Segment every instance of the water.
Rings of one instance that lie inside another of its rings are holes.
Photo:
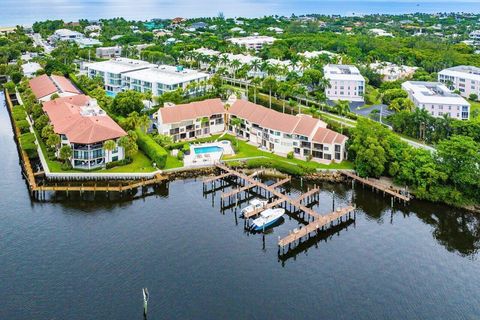
[[[288,256],[277,256],[277,237],[285,235],[298,224],[287,218],[262,240],[262,235],[245,233],[241,219],[236,219],[232,211],[220,213],[218,192],[212,203],[212,195],[203,196],[201,182],[193,180],[175,181],[148,196],[135,199],[109,199],[103,194],[89,200],[73,195],[66,201],[60,196],[50,202],[40,203],[31,201],[22,178],[6,110],[2,107],[0,111],[0,147],[2,151],[0,193],[0,319],[142,319],[142,286],[150,290],[149,319],[465,319],[477,319],[480,312],[480,278],[478,257],[480,222],[477,216],[438,205],[416,202],[408,206],[397,205],[392,213],[389,200],[360,187],[356,189],[356,202],[359,208],[356,221],[323,239],[315,239]],[[331,210],[333,190],[337,205],[345,205],[352,196],[348,185],[323,184],[318,211],[324,213]]]
[[[223,148],[216,146],[208,146],[204,147],[195,147],[194,150],[195,154],[202,154],[209,153],[222,152],[223,150]]]
[[[69,1],[57,0],[46,1],[42,0],[1,0],[0,25],[31,24],[36,21],[48,19],[63,19],[67,21],[74,21],[82,18],[95,19],[117,17],[121,16],[129,19],[144,20],[154,18],[171,18],[176,16],[189,17],[216,16],[221,11],[228,17],[255,17],[274,14],[283,15],[316,13],[321,14],[339,14],[346,15],[378,13],[395,14],[421,12],[431,13],[442,12],[480,12],[480,3],[476,1],[427,1],[423,0],[411,1],[364,1],[302,0],[298,1],[278,0],[265,0],[261,1],[243,0],[232,2],[213,0],[198,1],[188,0],[171,1],[163,0],[139,0],[135,1],[127,0],[73,0]]]

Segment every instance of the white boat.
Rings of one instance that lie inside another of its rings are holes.
[[[250,201],[249,200],[249,205],[243,209],[242,209],[241,213],[244,214],[252,212],[258,209],[262,208],[268,204],[268,201],[255,198]]]
[[[265,229],[273,224],[280,219],[283,215],[285,211],[283,208],[276,208],[274,209],[268,209],[264,211],[260,214],[260,217],[254,220],[253,219],[253,223],[252,227],[254,231],[260,231]]]

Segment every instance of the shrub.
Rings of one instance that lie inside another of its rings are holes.
[[[72,166],[70,161],[66,161],[62,163],[61,168],[62,170],[67,171],[72,169]]]
[[[190,144],[186,143],[183,145],[181,152],[182,150],[184,154],[185,153],[186,153],[190,151]]]
[[[183,160],[184,158],[184,154],[180,149],[177,154],[177,159],[179,160]]]
[[[30,126],[27,120],[19,120],[21,121],[17,121],[16,124],[19,129],[21,133],[28,133],[30,129]]]
[[[273,168],[281,172],[292,175],[300,176],[313,171],[314,169],[307,168],[301,165],[292,164],[272,159],[264,159],[258,158],[260,159],[253,159],[247,160],[246,164],[247,168],[253,168],[266,167]]]
[[[38,157],[37,148],[35,141],[36,139],[34,133],[24,133],[26,134],[22,134],[19,138],[21,149],[25,151],[27,154],[29,158],[36,158]]]
[[[122,166],[130,164],[134,161],[133,160],[129,158],[124,158],[126,159],[115,161],[113,161],[106,164],[106,168],[108,169],[113,168],[118,166]]]
[[[287,155],[287,159],[293,159],[294,158],[294,154],[293,151],[289,152]]]
[[[138,138],[137,143],[139,147],[151,160],[155,162],[158,168],[164,168],[166,164],[166,161],[168,154],[166,150],[155,142],[152,138],[141,131],[141,130],[137,129]]]

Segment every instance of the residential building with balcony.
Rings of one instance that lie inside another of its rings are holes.
[[[349,65],[328,64],[324,66],[324,77],[328,80],[330,85],[325,89],[325,93],[328,99],[333,100],[342,100],[364,102],[365,86],[365,80],[356,66]]]
[[[43,110],[49,118],[51,124],[55,133],[61,136],[61,141],[57,151],[57,156],[61,147],[66,145],[71,146],[72,150],[71,164],[73,168],[79,169],[90,170],[104,167],[109,162],[121,160],[125,157],[123,148],[117,145],[115,149],[111,151],[104,150],[103,143],[108,140],[112,140],[117,143],[119,139],[127,134],[118,124],[107,115],[105,111],[98,106],[96,100],[84,95],[77,95],[75,96],[59,98],[49,101],[43,103]]]
[[[403,89],[408,92],[408,96],[413,102],[417,108],[421,108],[426,110],[434,117],[442,117],[447,114],[449,117],[461,120],[468,120],[470,115],[470,104],[463,98],[460,95],[452,93],[445,85],[439,82],[407,81],[402,84]]]
[[[346,159],[346,149],[345,144],[348,138],[341,134],[326,128],[326,123],[307,115],[299,115],[295,116],[278,112],[268,108],[243,100],[236,100],[228,110],[229,118],[237,118],[241,119],[241,125],[237,127],[229,125],[228,130],[247,140],[248,142],[261,148],[285,156],[292,151],[295,158],[304,159],[311,159],[320,163],[340,162]]]
[[[194,139],[223,132],[225,129],[225,117],[226,111],[220,99],[209,99],[207,100],[180,105],[172,105],[163,107],[159,109],[155,116],[157,119],[157,126],[159,134],[167,135],[172,137],[174,141],[190,139]]]
[[[480,68],[472,66],[461,65],[456,67],[448,68],[443,70],[438,73],[438,81],[444,84],[451,90],[458,90],[463,97],[468,98],[471,94],[475,94],[480,97]]]

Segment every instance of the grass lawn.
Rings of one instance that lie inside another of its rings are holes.
[[[261,150],[254,146],[253,146],[242,140],[238,140],[238,152],[233,156],[224,156],[223,159],[228,160],[262,156],[270,159],[287,163],[295,165],[302,165],[306,167],[317,169],[353,169],[353,164],[348,161],[344,161],[341,163],[333,163],[329,165],[321,164],[314,161],[306,161],[298,159],[288,159],[284,157]],[[225,135],[232,139],[234,139],[234,137],[230,135]]]
[[[164,169],[170,169],[183,167],[183,161],[177,159],[179,158],[175,157],[174,157],[169,154],[167,157],[167,159],[166,164]]]

